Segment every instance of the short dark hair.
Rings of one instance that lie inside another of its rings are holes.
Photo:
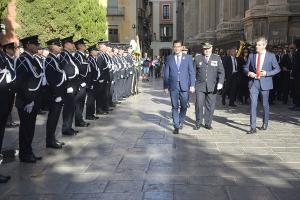
[[[173,43],[173,47],[175,43],[180,43],[183,47],[183,41],[181,40],[174,40]]]

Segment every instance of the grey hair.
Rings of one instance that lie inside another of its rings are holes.
[[[257,41],[257,42],[260,41],[266,44],[267,46],[268,42],[268,39],[267,41],[266,37],[262,36],[258,38]]]

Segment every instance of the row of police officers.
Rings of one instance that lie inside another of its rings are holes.
[[[98,120],[97,114],[108,114],[121,100],[137,93],[135,84],[137,84],[137,73],[134,63],[134,58],[132,55],[132,49],[129,45],[119,44],[112,44],[107,41],[100,40],[98,44],[87,47],[84,39],[73,42],[73,36],[68,37],[63,39],[57,38],[52,39],[46,42],[49,52],[46,58],[37,54],[40,48],[39,40],[37,35],[21,39],[20,41],[23,47],[24,51],[19,57],[14,58],[15,44],[11,43],[3,45],[0,54],[0,153],[2,145],[6,122],[9,114],[15,104],[20,119],[19,134],[19,161],[27,163],[34,163],[43,158],[33,152],[32,145],[35,129],[37,115],[40,110],[42,102],[46,99],[48,111],[48,117],[46,125],[46,147],[58,149],[63,147],[64,143],[57,140],[55,134],[59,118],[62,112],[62,135],[71,136],[75,135],[79,132],[73,129],[73,120],[76,127],[88,127],[89,123],[84,120]],[[0,176],[0,182],[6,182],[10,179],[6,176]],[[86,105],[85,119],[83,111]]]

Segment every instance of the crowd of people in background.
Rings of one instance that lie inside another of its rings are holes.
[[[233,46],[227,49],[218,48],[214,48],[213,53],[219,55],[222,60],[225,72],[225,81],[222,93],[222,104],[226,106],[227,100],[230,107],[235,107],[238,105],[249,104],[248,77],[244,75],[243,70],[244,65],[247,63],[249,54],[255,52],[255,46],[249,45],[241,49],[236,46]],[[270,105],[277,104],[288,104],[290,100],[294,106],[289,109],[299,111],[300,109],[299,101],[300,95],[297,89],[299,82],[299,66],[296,66],[296,52],[297,50],[296,43],[292,43],[288,45],[278,46],[272,46],[268,47],[268,50],[276,55],[277,61],[281,68],[281,72],[273,77],[274,89],[270,91],[270,96],[269,101]],[[149,81],[149,77],[157,79],[162,77],[162,71],[165,64],[165,56],[155,56],[153,60],[146,52],[142,59],[142,67],[141,74],[143,83]],[[191,54],[194,58],[198,53],[192,52]],[[183,53],[187,53],[187,50],[184,46]]]

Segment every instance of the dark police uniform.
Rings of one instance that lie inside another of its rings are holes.
[[[85,53],[81,52],[82,51],[77,51],[74,55],[74,59],[75,57],[77,64],[78,62],[79,74],[79,90],[75,98],[75,126],[85,127],[89,125],[89,123],[86,123],[83,119],[83,115],[82,115],[85,103],[86,96],[87,90],[86,92],[87,87],[88,75],[90,72],[90,67],[86,57]],[[84,40],[82,39],[81,39],[77,41],[76,40],[75,45],[85,44]]]
[[[100,74],[101,72],[99,83],[101,83],[100,86],[102,89],[97,93],[96,100],[96,112],[100,114],[107,114],[110,102],[110,94],[111,82],[110,71],[111,59],[107,53],[103,52],[99,52],[99,54],[96,60],[97,64],[97,65],[100,69]]]
[[[16,127],[19,125],[14,122],[13,121],[11,113],[12,109],[14,105],[15,99],[15,91],[16,93],[15,86],[15,78],[16,80],[14,65],[14,61],[15,61],[13,57],[11,57],[7,54],[6,53],[4,58],[6,59],[8,65],[7,69],[9,70],[11,78],[11,80],[9,92],[9,97],[10,95],[9,102],[10,102],[9,107],[9,114],[6,127]],[[4,52],[7,49],[13,49],[15,48],[15,44],[13,43],[10,43],[3,45]]]
[[[195,58],[196,84],[195,83],[196,101],[195,105],[196,119],[196,127],[201,125],[203,120],[203,106],[205,106],[205,112],[204,116],[205,122],[206,127],[210,128],[211,126],[213,113],[215,108],[216,97],[217,89],[217,83],[224,84],[224,75],[225,77],[224,68],[220,56],[212,54],[207,62],[205,56],[201,55],[197,55]]]
[[[88,64],[89,62],[91,72],[89,77],[88,84],[89,87],[87,91],[86,113],[86,119],[90,120],[94,120],[99,118],[95,116],[96,112],[95,105],[97,92],[99,92],[99,88],[101,88],[100,78],[101,74],[99,66],[97,65],[96,58],[91,55],[89,55],[87,59]],[[94,45],[86,49],[90,52],[93,51],[97,51],[96,45]],[[101,91],[100,94],[98,95],[101,95]]]
[[[41,158],[35,156],[32,150],[32,143],[34,135],[37,114],[40,107],[39,103],[38,98],[40,94],[40,88],[42,84],[44,75],[42,70],[37,60],[29,53],[25,51],[17,58],[15,63],[16,77],[16,89],[17,93],[15,106],[17,107],[20,120],[19,135],[19,157],[21,162],[35,162]],[[38,44],[38,36],[32,36],[20,40],[23,45],[30,44]]]
[[[66,86],[67,90],[66,94],[65,95],[64,102],[69,102],[65,104],[64,103],[63,112],[63,117],[62,134],[65,135],[76,135],[76,130],[72,129],[72,125],[74,116],[75,108],[75,97],[79,89],[79,70],[77,65],[76,60],[71,53],[64,49],[60,54],[60,67],[65,71],[67,78]],[[61,40],[62,43],[71,42],[72,44],[73,40],[73,36],[62,39]]]
[[[67,80],[65,72],[61,68],[59,64],[59,60],[58,56],[50,52],[47,57],[45,61],[45,74],[47,82],[50,99],[49,100],[49,110],[47,122],[46,127],[46,147],[51,148],[61,148],[62,144],[58,142],[55,136],[55,133],[63,105],[63,99],[65,95],[66,89],[66,80]],[[56,38],[45,42],[49,45],[60,45],[60,38]]]

